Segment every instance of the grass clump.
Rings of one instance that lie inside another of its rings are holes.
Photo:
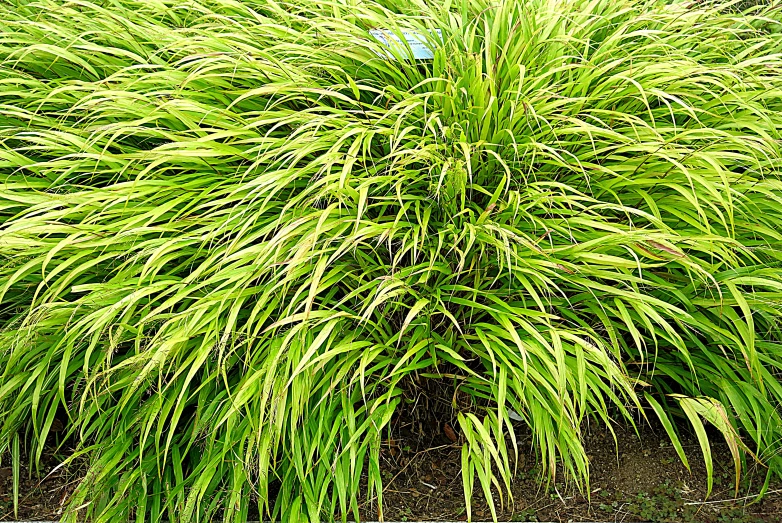
[[[287,521],[315,521],[322,516],[357,517],[362,478],[383,507],[379,447],[407,387],[415,381],[438,378],[472,399],[454,415],[463,442],[463,479],[468,511],[474,485],[490,495],[508,489],[517,450],[508,409],[518,413],[533,432],[536,453],[549,476],[559,467],[583,486],[590,471],[580,432],[586,420],[610,426],[618,419],[658,417],[684,460],[677,434],[683,420],[697,433],[710,472],[709,424],[723,434],[735,456],[737,473],[752,459],[780,474],[782,336],[782,26],[778,1],[736,15],[734,4],[669,5],[645,1],[333,0],[249,1],[226,0],[16,0],[0,5],[0,450],[20,460],[19,440],[34,464],[42,454],[54,419],[63,419],[89,469],[69,500],[69,519],[81,514],[93,521],[245,520],[252,497],[262,512]],[[412,62],[401,49],[388,61],[369,29],[441,31],[432,61]]]

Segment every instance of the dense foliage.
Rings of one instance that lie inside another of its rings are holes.
[[[35,463],[46,447],[55,418],[62,421],[87,470],[69,501],[71,512],[98,521],[204,521],[216,514],[228,521],[244,521],[251,502],[284,521],[315,521],[322,515],[356,516],[358,495],[383,497],[378,455],[391,418],[413,383],[435,378],[472,400],[454,407],[468,508],[474,485],[487,493],[507,492],[517,451],[509,408],[533,431],[535,453],[550,475],[558,468],[584,486],[590,469],[581,437],[584,424],[659,419],[684,460],[678,432],[694,429],[710,466],[709,425],[728,440],[739,470],[753,460],[782,473],[782,20],[779,1],[738,14],[734,4],[671,5],[639,0],[10,0],[0,8],[0,456]],[[401,48],[390,59],[368,32],[374,28],[432,33],[433,60],[413,62]]]

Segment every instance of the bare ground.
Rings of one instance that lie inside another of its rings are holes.
[[[519,427],[520,455],[518,470],[512,484],[513,501],[506,499],[503,507],[496,498],[499,519],[507,521],[593,521],[683,523],[749,523],[782,521],[782,483],[772,484],[766,497],[757,503],[753,501],[764,480],[763,467],[755,466],[744,472],[739,495],[735,494],[733,465],[726,447],[715,442],[715,482],[712,494],[706,499],[706,473],[697,443],[693,440],[683,441],[692,467],[691,473],[682,465],[662,431],[647,427],[640,430],[640,437],[627,427],[616,429],[617,443],[606,429],[587,430],[585,445],[591,458],[591,480],[587,496],[559,477],[554,483],[546,484],[523,429]],[[451,441],[456,431],[444,425],[437,430],[433,427],[420,427],[422,431],[400,428],[394,431],[395,439],[386,440],[382,453],[384,482],[384,518],[389,521],[438,521],[467,519],[462,488],[459,441]],[[57,519],[77,477],[62,468],[41,482],[23,468],[18,519],[36,520]],[[12,510],[12,470],[5,461],[0,467],[0,521],[15,520]],[[490,521],[491,513],[477,488],[473,500],[473,519]],[[362,503],[362,518],[377,520],[379,515],[373,499]],[[57,466],[62,456],[46,455],[41,471],[44,476]]]
[[[772,485],[763,500],[755,503],[755,496],[764,483],[765,471],[758,465],[744,472],[738,496],[735,491],[735,471],[726,445],[714,444],[714,486],[710,497],[706,497],[706,471],[697,442],[689,439],[683,442],[692,470],[685,469],[663,432],[642,428],[639,436],[629,428],[616,429],[617,443],[608,431],[593,431],[587,435],[586,446],[591,462],[591,481],[587,495],[559,477],[554,483],[546,484],[533,455],[523,454],[530,451],[528,441],[522,444],[519,468],[512,484],[513,500],[497,511],[499,519],[507,521],[605,521],[628,522],[648,521],[670,523],[782,522],[782,484]],[[416,452],[385,452],[385,468],[384,517],[390,521],[427,521],[466,520],[461,477],[460,450],[457,443]],[[491,513],[477,488],[474,492],[473,517],[477,520],[490,520]],[[365,518],[376,519],[379,513],[367,502]]]

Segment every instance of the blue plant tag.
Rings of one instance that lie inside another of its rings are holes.
[[[390,31],[378,29],[372,29],[369,33],[386,48],[395,52],[399,55],[406,55],[408,46],[416,60],[432,59],[434,55],[433,49],[431,47],[434,34],[437,34],[437,40],[441,40],[442,36],[441,30],[437,29],[428,38],[421,32],[405,30],[401,31],[402,38]],[[394,59],[394,55],[389,51],[386,58]]]

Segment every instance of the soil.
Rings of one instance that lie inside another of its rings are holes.
[[[499,521],[604,522],[749,523],[782,521],[782,483],[772,484],[767,495],[760,502],[753,502],[764,481],[763,467],[755,466],[744,472],[739,495],[734,492],[734,469],[727,446],[713,444],[715,482],[712,494],[706,499],[706,472],[697,442],[687,439],[683,441],[693,472],[683,466],[661,430],[649,427],[641,428],[638,436],[628,427],[616,428],[617,446],[610,433],[604,430],[587,431],[585,444],[591,459],[591,480],[588,497],[564,481],[561,473],[556,481],[547,485],[530,449],[529,436],[519,427],[519,465],[512,483],[513,500],[500,507],[500,497],[496,496]],[[387,440],[382,452],[384,483],[384,520],[389,521],[458,521],[467,519],[462,489],[460,451],[457,431],[444,424],[439,431],[425,430],[430,436],[424,441],[416,431],[397,428],[394,440]],[[12,472],[6,461],[0,467],[0,521],[57,519],[77,477],[59,468],[40,482],[23,469],[18,517],[14,517],[12,509]],[[474,521],[491,520],[491,513],[477,487],[472,504]],[[379,515],[373,499],[362,503],[362,519],[377,520]],[[61,457],[47,455],[41,469],[42,477],[54,470]]]
[[[74,485],[78,482],[78,478],[74,478],[63,469],[57,467],[63,460],[63,456],[49,453],[44,453],[38,473],[32,471],[22,463],[21,468],[19,492],[20,504],[17,518],[13,511],[13,472],[9,462],[4,461],[0,467],[0,521],[27,520],[57,520],[62,512],[63,506]]]
[[[639,435],[626,427],[616,428],[617,444],[609,431],[593,431],[587,435],[585,445],[590,457],[591,478],[587,496],[578,491],[572,483],[568,484],[559,473],[557,480],[547,485],[533,455],[529,454],[529,439],[520,445],[520,464],[512,485],[513,499],[497,510],[499,521],[604,522],[724,523],[782,522],[782,484],[775,482],[761,501],[753,502],[765,479],[765,471],[759,465],[744,471],[738,496],[735,491],[735,472],[729,450],[725,444],[713,443],[715,485],[707,499],[706,470],[698,443],[693,438],[682,441],[691,467],[691,472],[682,464],[662,429],[642,428]],[[457,442],[447,446],[415,452],[385,453],[384,516],[387,521],[455,521],[466,520],[461,477],[460,449]],[[473,493],[473,520],[491,520],[491,515],[478,486]],[[365,518],[377,519],[378,513],[367,508]]]

